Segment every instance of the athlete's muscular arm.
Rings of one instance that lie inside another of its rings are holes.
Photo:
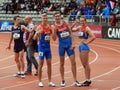
[[[75,27],[71,28],[72,31],[75,32],[79,30],[80,26]]]
[[[22,25],[21,24],[21,29],[24,31],[26,31],[30,33],[34,31],[33,30],[29,30],[26,26]]]
[[[86,32],[88,35],[89,36],[87,40],[83,40],[83,43],[88,44],[95,40],[96,37],[95,36],[92,32],[90,28],[88,27],[86,27]]]
[[[74,40],[75,42],[73,35],[72,36],[72,31],[68,23],[67,25],[68,29],[69,29],[72,41],[72,45],[71,48],[74,49],[75,47],[75,43]]]
[[[55,42],[57,36],[56,33],[56,29],[54,25],[51,26],[52,34],[52,38]]]
[[[13,34],[11,32],[11,35],[8,47],[6,48],[9,49],[11,48],[11,44],[13,39]]]
[[[36,29],[36,32],[33,38],[34,40],[38,40],[36,39],[40,36],[41,38],[41,33],[42,31],[40,26],[39,25]]]

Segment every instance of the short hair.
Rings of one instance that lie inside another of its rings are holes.
[[[84,16],[82,16],[78,19],[83,18],[84,18],[85,22],[86,21],[86,17]]]
[[[61,15],[60,11],[56,11],[54,14],[55,17],[56,14],[60,14]]]
[[[15,19],[20,18],[20,16],[14,16],[13,20],[17,20]]]
[[[32,16],[31,15],[27,15],[27,16],[24,17],[27,18],[28,18],[32,20]]]
[[[47,16],[47,13],[43,13],[42,16],[42,17]]]

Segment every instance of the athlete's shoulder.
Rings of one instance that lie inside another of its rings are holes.
[[[88,26],[86,26],[86,31],[91,31],[91,28]]]

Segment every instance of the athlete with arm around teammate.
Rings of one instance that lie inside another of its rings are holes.
[[[79,51],[80,55],[79,53],[80,57],[80,59],[82,64],[84,68],[86,80],[82,83],[82,86],[89,86],[91,83],[90,77],[90,73],[91,69],[90,71],[89,58],[89,50],[90,52],[89,44],[93,41],[95,40],[95,36],[92,32],[90,28],[87,26],[86,19],[85,17],[80,17],[80,25],[79,26],[74,28],[73,26],[72,30],[73,32],[78,31],[78,37],[80,38]]]
[[[23,35],[24,31],[31,32],[33,31],[31,31],[23,25],[20,25],[20,17],[19,16],[15,16],[14,19],[14,24],[11,28],[11,36],[9,44],[7,48],[8,49],[12,48],[11,47],[12,40],[14,39],[14,50],[15,54],[14,52],[15,57],[15,61],[17,65],[18,70],[18,74],[17,72],[14,76],[18,76],[22,78],[24,78],[25,77],[24,72],[24,68],[25,66],[24,61],[23,57],[24,59],[24,53],[25,45],[23,39]]]

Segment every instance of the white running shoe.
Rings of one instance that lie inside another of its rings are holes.
[[[61,87],[64,87],[65,85],[65,80],[62,80],[61,85]]]
[[[55,87],[55,84],[53,82],[49,82],[48,85],[49,86],[51,87]]]
[[[12,75],[15,77],[20,77],[22,75],[19,73],[17,73]]]
[[[82,84],[80,84],[76,79],[73,84],[78,87],[82,86]]]
[[[38,85],[39,87],[43,87],[44,86],[42,82],[39,82]]]
[[[25,74],[21,74],[20,76],[21,78],[25,78]]]

